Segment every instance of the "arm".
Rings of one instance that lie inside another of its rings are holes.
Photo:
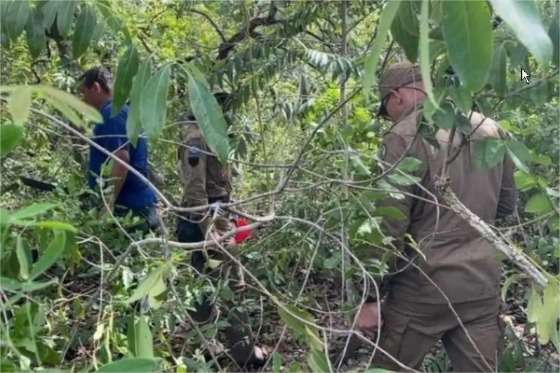
[[[111,175],[113,179],[113,185],[114,187],[112,196],[108,206],[112,209],[113,208],[120,193],[125,182],[128,173],[128,169],[124,166],[118,162],[114,162],[112,168]],[[128,150],[124,149],[119,149],[113,154],[128,164],[129,164],[130,158]]]
[[[203,206],[208,204],[208,196],[206,188],[206,178],[207,156],[204,152],[205,148],[201,138],[195,138],[187,141],[187,148],[180,153],[180,165],[184,188],[184,197],[183,201],[186,207],[190,207]],[[205,215],[205,210],[190,214],[193,219],[198,221],[203,234],[206,234],[209,219],[203,219]]]
[[[506,155],[504,160],[503,167],[503,171],[502,182],[497,209],[497,218],[502,218],[507,216],[513,213],[515,209],[517,200],[517,193],[513,176],[514,172],[514,165],[510,157]]]

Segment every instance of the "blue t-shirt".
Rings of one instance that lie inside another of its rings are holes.
[[[103,123],[96,124],[93,132],[93,136],[92,140],[110,152],[114,152],[121,147],[128,150],[130,159],[129,161],[130,165],[144,176],[148,176],[148,147],[147,140],[143,137],[139,138],[136,147],[129,143],[127,138],[126,123],[129,109],[126,104],[117,115],[111,118],[112,104],[111,100],[100,109],[103,119]],[[157,200],[155,192],[146,184],[133,173],[128,171],[125,182],[117,199],[115,204],[134,209],[143,208],[154,204]],[[97,185],[95,176],[100,174],[102,167],[108,156],[92,146],[90,146],[90,154],[88,180],[90,187],[95,189]]]

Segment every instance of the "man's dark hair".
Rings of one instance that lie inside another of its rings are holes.
[[[88,88],[89,88],[96,82],[100,85],[103,90],[107,92],[111,92],[112,78],[112,74],[106,69],[102,67],[95,67],[86,71],[79,79],[80,82]]]

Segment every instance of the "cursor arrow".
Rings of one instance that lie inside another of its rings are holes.
[[[521,81],[525,81],[528,85],[530,83],[529,79],[530,75],[522,68],[521,69]]]

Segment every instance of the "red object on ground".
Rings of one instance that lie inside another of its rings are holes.
[[[235,234],[234,239],[236,244],[239,244],[247,240],[252,237],[253,231],[252,229],[248,229],[237,233]],[[247,219],[243,217],[239,217],[234,220],[234,223],[237,229],[246,226],[250,224],[248,220],[249,219]]]

